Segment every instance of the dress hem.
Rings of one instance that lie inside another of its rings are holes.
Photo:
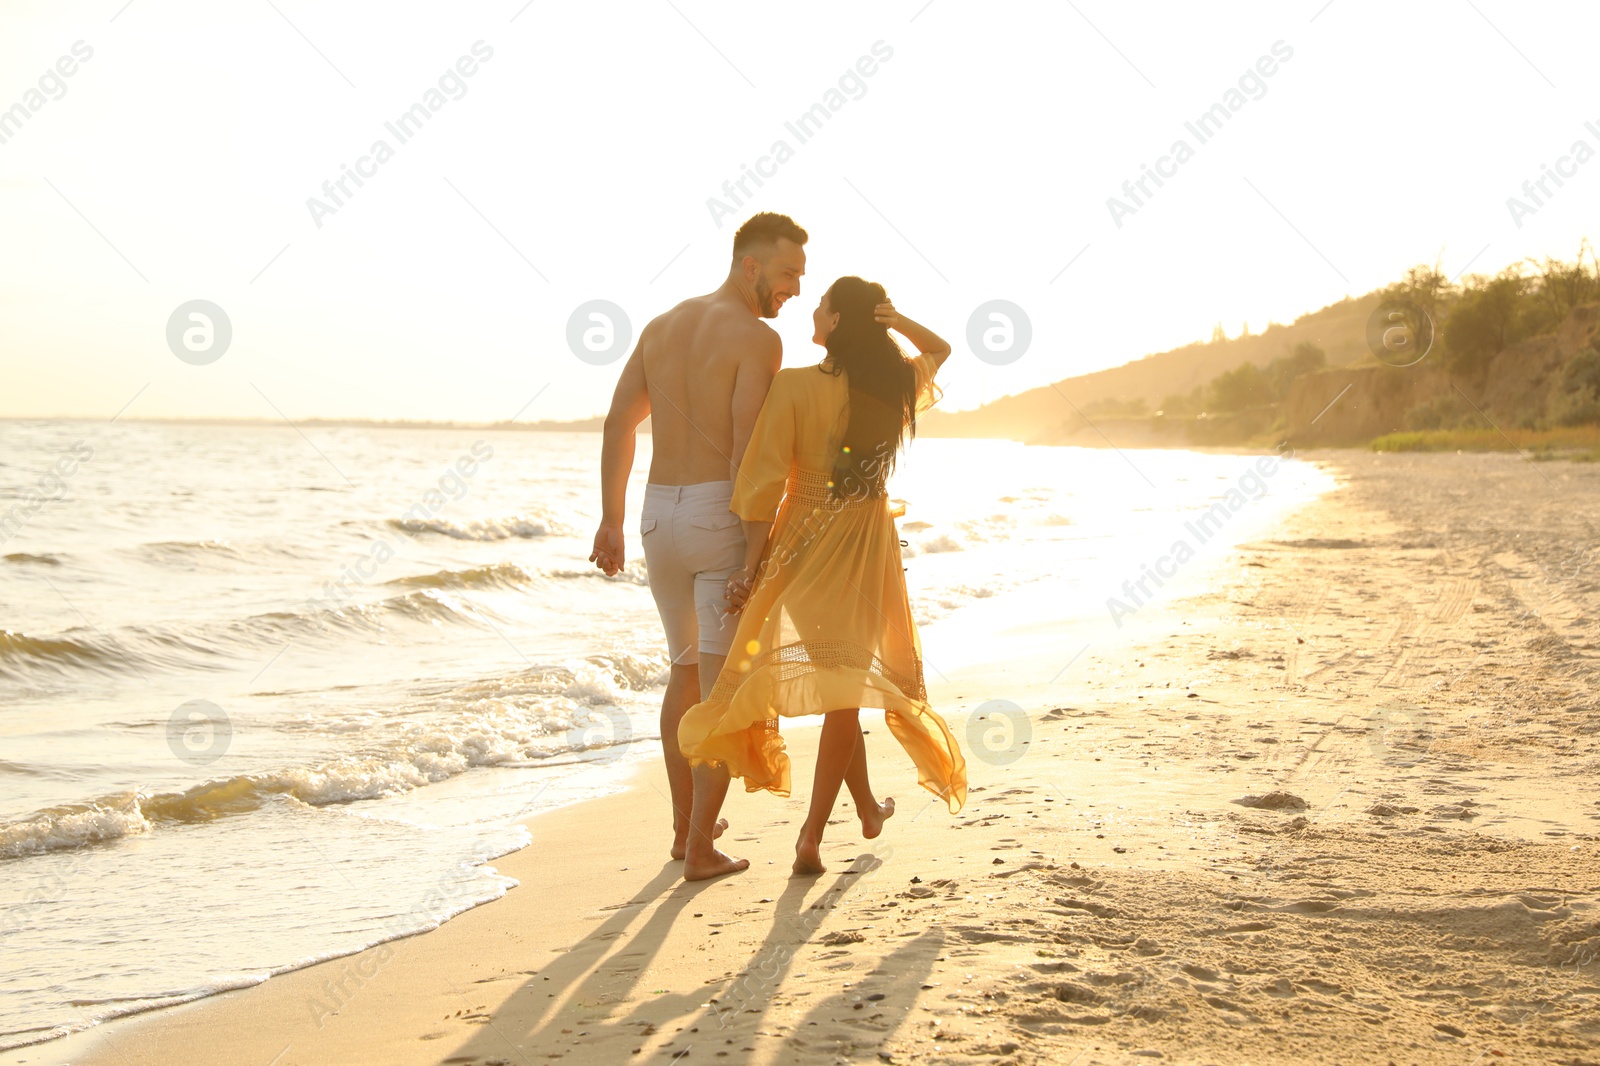
[[[845,667],[820,667],[795,674],[791,664],[771,664],[748,673],[731,700],[706,700],[687,710],[678,730],[679,749],[691,765],[722,765],[732,776],[744,779],[747,792],[766,790],[785,797],[791,796],[790,761],[777,726],[778,719],[804,717],[851,709],[883,710],[887,727],[916,764],[920,784],[945,802],[952,815],[964,805],[967,787],[964,758],[945,720],[925,701],[905,695],[892,681],[872,671]],[[805,709],[784,712],[785,707]]]

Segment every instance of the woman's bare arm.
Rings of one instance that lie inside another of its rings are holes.
[[[874,320],[902,334],[915,345],[920,354],[931,356],[936,367],[941,365],[951,353],[950,345],[931,330],[895,311],[892,302],[886,302],[877,306]]]

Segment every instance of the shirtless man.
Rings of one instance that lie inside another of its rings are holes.
[[[738,621],[725,600],[727,581],[745,562],[746,525],[730,509],[733,483],[758,414],[781,363],[781,339],[762,319],[775,317],[784,302],[800,293],[807,233],[785,215],[762,212],[737,230],[728,277],[716,291],[684,301],[648,323],[622,372],[604,427],[602,466],[603,514],[590,559],[609,576],[624,566],[623,524],[626,486],[634,460],[637,426],[651,416],[653,450],[640,527],[651,587],[665,629],[672,666],[660,716],[660,731],[674,811],[673,858],[685,859],[684,878],[698,880],[746,869],[749,861],[723,855],[712,843],[728,823],[716,818],[729,786],[728,774],[705,766],[693,774],[678,745],[678,725],[688,708],[706,698],[726,658]],[[712,825],[691,834],[691,814],[700,811],[695,826]]]

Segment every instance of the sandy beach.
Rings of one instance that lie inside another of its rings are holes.
[[[899,803],[881,838],[865,842],[846,805],[825,846],[826,876],[790,879],[793,839],[809,790],[815,729],[787,729],[797,795],[730,794],[725,850],[752,860],[747,874],[687,885],[667,857],[665,778],[653,763],[623,792],[535,818],[532,846],[493,863],[521,886],[433,931],[275,978],[264,984],[0,1056],[4,1064],[514,1064],[552,1062],[955,1063],[1600,1063],[1600,703],[1594,695],[1600,636],[1600,466],[1489,455],[1305,455],[1335,473],[1342,486],[1239,550],[1204,596],[1155,605],[1089,643],[1065,626],[996,633],[1015,654],[929,681],[932,700],[968,745],[971,799],[955,818],[924,791],[878,715],[865,715],[875,787]],[[1008,737],[966,721],[982,703],[1004,699],[1023,709]],[[1071,663],[1053,680],[1039,662]]]

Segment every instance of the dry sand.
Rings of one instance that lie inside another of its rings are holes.
[[[932,691],[964,738],[966,709],[1003,697],[1025,710],[1029,743],[974,745],[970,804],[953,818],[916,787],[909,763],[880,724],[869,724],[875,785],[900,803],[880,840],[864,842],[847,806],[825,847],[828,875],[790,880],[793,837],[804,808],[815,730],[789,730],[798,796],[731,795],[727,849],[753,861],[747,874],[688,886],[668,860],[662,774],[652,766],[624,793],[534,819],[535,845],[495,863],[522,886],[432,932],[274,979],[259,987],[116,1024],[0,1060],[105,1064],[484,1064],[673,1062],[1114,1063],[1600,1063],[1600,696],[1600,467],[1506,456],[1384,456],[1340,452],[1316,457],[1347,482],[1263,541],[1244,546],[1206,596],[1145,611],[1119,644],[1096,643],[1053,683],[1037,681],[1037,657],[1077,646],[1065,626],[1015,633],[1021,659],[955,674]]]

